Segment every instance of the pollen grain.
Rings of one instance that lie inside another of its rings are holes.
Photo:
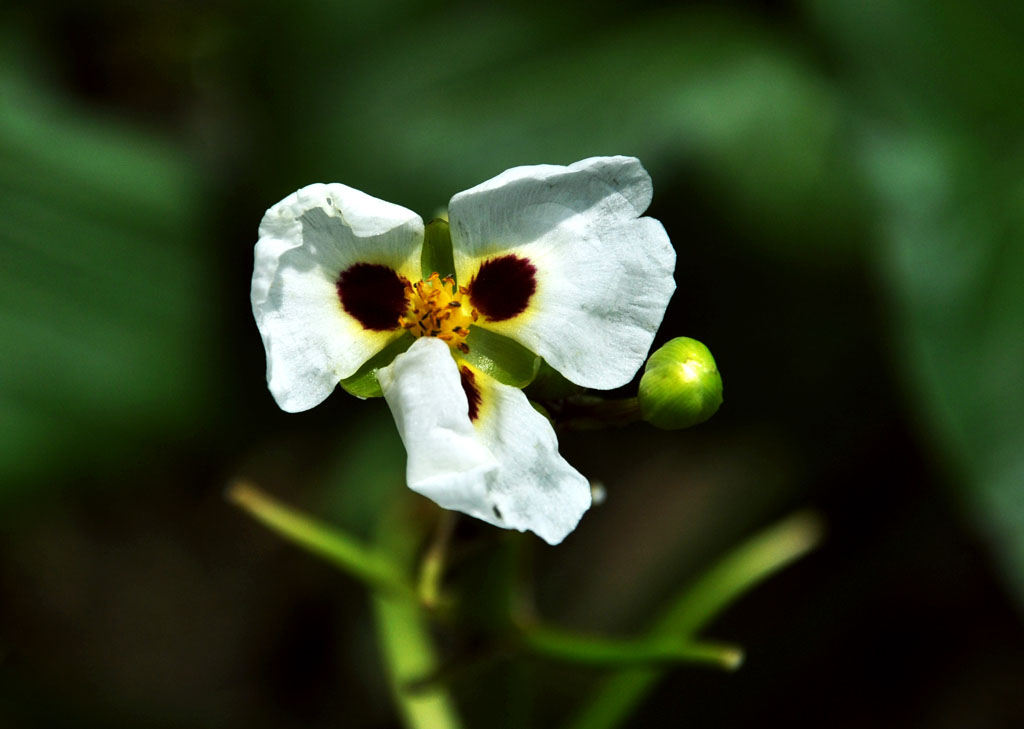
[[[467,354],[469,349],[465,342],[471,324],[477,320],[479,314],[469,305],[466,287],[458,287],[452,277],[441,278],[435,271],[429,278],[413,283],[406,280],[405,285],[408,308],[401,320],[401,326],[417,337],[430,336],[437,338]]]

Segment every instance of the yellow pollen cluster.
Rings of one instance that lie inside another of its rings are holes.
[[[453,278],[447,277],[442,280],[436,271],[428,278],[415,283],[405,282],[407,300],[409,307],[401,322],[401,326],[417,337],[430,336],[443,340],[467,354],[469,349],[465,342],[471,324],[477,320],[478,314],[466,301],[468,290],[465,286],[457,287]]]

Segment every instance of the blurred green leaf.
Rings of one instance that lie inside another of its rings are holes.
[[[1012,155],[1000,160],[989,159],[964,139],[922,131],[875,134],[865,146],[865,166],[876,181],[885,209],[878,260],[893,306],[894,344],[904,363],[904,374],[924,431],[937,438],[937,454],[961,475],[969,505],[997,549],[1004,571],[1024,601],[1024,283],[1024,186],[1019,175],[1024,158]]]
[[[1020,44],[1024,5],[989,1],[971,6],[946,0],[934,3],[832,0],[812,3],[821,27],[840,54],[852,102],[863,108],[863,130],[857,147],[861,167],[878,203],[876,263],[892,307],[892,338],[923,431],[934,438],[939,459],[952,467],[964,489],[967,505],[995,546],[1007,578],[1024,601],[1024,183],[1020,172],[1024,167],[1024,46]]]
[[[1024,125],[1024,76],[1020,72],[1022,59],[1021,32],[1024,27],[1024,4],[1002,0],[983,0],[969,4],[955,0],[936,0],[924,3],[913,0],[813,0],[808,3],[826,36],[825,41],[840,60],[838,66],[861,99],[864,112],[873,115],[881,114],[905,124],[942,119],[976,138],[985,138],[1002,147],[1009,136],[1019,136]]]
[[[567,163],[593,154],[636,154],[654,175],[656,192],[681,167],[713,189],[729,220],[749,225],[767,254],[818,257],[849,253],[863,243],[855,225],[862,201],[843,138],[839,101],[827,82],[803,55],[766,26],[732,13],[693,9],[638,14],[633,22],[589,26],[572,13],[545,19],[545,24],[507,7],[491,6],[468,14],[462,6],[449,6],[424,17],[396,19],[395,26],[331,62],[308,63],[298,59],[281,59],[283,75],[291,65],[302,67],[302,85],[289,75],[296,125],[323,142],[310,149],[305,143],[280,151],[292,162],[305,159],[306,179],[333,169],[345,170],[348,183],[423,210],[433,210],[457,192],[513,166],[538,162]]]
[[[214,322],[209,307],[213,277],[199,219],[201,179],[186,154],[158,138],[63,103],[34,87],[22,61],[8,57],[0,78],[0,199],[0,334],[0,432],[4,432],[4,447],[0,454],[0,481],[9,486],[59,471],[133,455],[144,437],[184,437],[198,428],[210,411]]]

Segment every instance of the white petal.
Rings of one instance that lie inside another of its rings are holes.
[[[606,390],[627,383],[643,363],[674,289],[675,254],[664,228],[655,219],[640,216],[652,198],[650,178],[637,159],[626,157],[589,158],[566,167],[546,165],[514,168],[451,199],[449,211],[456,269],[460,283],[468,283],[485,260],[509,254],[528,259],[536,268],[536,289],[524,312],[504,321],[481,323],[487,328],[521,341],[574,383]]]
[[[478,371],[472,373],[481,398],[475,423],[469,419],[469,404],[457,365],[445,343],[425,336],[378,374],[384,395],[393,413],[408,454],[407,479],[410,487],[446,508],[458,510],[500,527],[533,531],[550,544],[557,544],[572,531],[590,504],[589,483],[558,454],[556,436],[547,419],[534,410],[520,390],[502,384]]]
[[[480,441],[469,419],[467,398],[462,386],[459,371],[446,343],[436,338],[418,338],[405,353],[401,354],[388,366],[378,370],[378,379],[407,451],[407,480],[409,487],[446,508],[460,511],[489,521],[493,521],[486,477],[498,468],[497,461]]]
[[[532,531],[550,544],[558,544],[572,531],[591,504],[591,492],[588,480],[572,467],[558,452],[557,437],[549,421],[533,408],[522,391],[477,372],[475,378],[482,394],[478,420],[474,424],[481,439],[499,462],[499,469],[489,477],[489,494],[498,518],[486,520],[503,527]]]
[[[401,334],[401,330],[375,331],[366,329],[342,307],[335,284],[340,273],[358,262],[387,266],[407,278],[419,278],[419,258],[423,236],[423,223],[415,213],[340,184],[314,184],[301,189],[268,210],[260,225],[251,290],[252,309],[267,352],[267,385],[281,408],[294,413],[315,406],[331,393],[339,380],[354,373],[363,362]]]

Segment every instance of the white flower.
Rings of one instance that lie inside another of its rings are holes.
[[[314,407],[386,346],[410,340],[412,345],[375,373],[408,453],[408,486],[446,508],[458,510],[501,527],[532,531],[554,545],[574,529],[591,500],[588,482],[559,455],[554,430],[517,387],[501,382],[472,349],[485,330],[517,340],[572,382],[588,388],[611,389],[629,382],[645,359],[674,287],[675,254],[660,222],[641,216],[652,199],[651,179],[636,158],[598,156],[567,166],[538,165],[513,168],[451,199],[449,213],[455,280],[421,275],[424,223],[412,212],[340,184],[315,184],[301,189],[268,210],[260,226],[251,294],[254,315],[266,348],[268,385],[279,406],[290,413]]]

